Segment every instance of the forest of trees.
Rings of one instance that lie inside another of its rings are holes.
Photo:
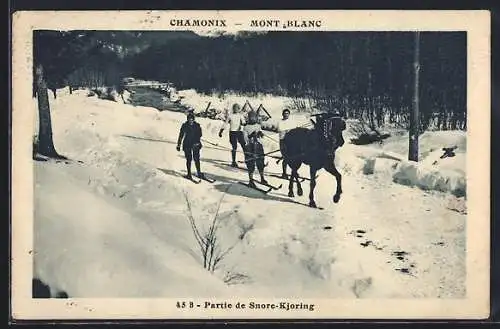
[[[245,93],[260,92],[299,97],[310,97],[338,108],[348,117],[359,118],[364,115],[370,120],[384,121],[388,116],[391,121],[408,122],[409,109],[412,105],[414,40],[411,32],[272,32],[262,35],[249,35],[238,38],[228,36],[212,38],[174,40],[169,44],[150,48],[131,59],[131,73],[140,78],[172,82],[180,88],[194,88],[201,92],[217,92],[229,90]],[[466,115],[466,33],[430,33],[421,33],[420,58],[420,108],[422,130],[433,119],[438,119],[438,129],[465,129]]]
[[[310,98],[331,108],[338,108],[347,118],[363,118],[375,125],[382,125],[386,120],[407,125],[413,97],[414,53],[415,48],[413,32],[271,32],[263,34],[243,33],[237,36],[202,37],[190,32],[180,32],[42,31],[36,31],[34,39],[35,62],[43,63],[48,88],[110,86],[119,89],[122,78],[126,76],[174,83],[178,89],[192,88],[205,93],[231,91],[242,93],[270,93],[300,98]],[[420,37],[420,75],[419,80],[420,126],[424,131],[432,120],[438,129],[466,129],[466,34],[462,32],[421,32]]]

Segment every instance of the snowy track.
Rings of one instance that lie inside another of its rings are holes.
[[[88,98],[81,90],[73,95],[64,95],[52,100],[55,144],[61,154],[85,162],[81,164],[57,164],[50,162],[35,162],[36,191],[35,242],[35,275],[55,289],[66,291],[69,296],[90,297],[119,297],[246,294],[259,296],[348,297],[374,298],[395,297],[463,297],[465,274],[465,216],[463,212],[463,200],[442,192],[430,192],[397,184],[381,176],[365,175],[357,170],[359,163],[346,156],[339,169],[343,175],[343,193],[339,204],[332,203],[336,180],[324,171],[320,171],[315,202],[325,210],[307,208],[309,187],[308,181],[302,183],[305,195],[292,199],[287,196],[287,183],[272,176],[268,181],[283,188],[265,195],[235,183],[247,180],[246,172],[228,167],[229,151],[205,143],[202,151],[202,170],[218,181],[212,184],[205,182],[194,184],[182,178],[186,168],[183,154],[175,150],[177,134],[185,115]],[[193,207],[193,215],[202,230],[211,222],[219,200],[224,196],[220,211],[219,239],[222,248],[233,248],[214,273],[204,271],[199,251],[187,218],[186,194]],[[229,146],[226,136],[218,139],[219,122],[198,119],[203,128],[204,138],[225,147]],[[268,170],[278,174],[281,166],[271,161]],[[345,145],[342,154],[356,151],[355,146]],[[266,152],[278,148],[270,140]],[[300,173],[308,178],[308,170],[304,165]]]

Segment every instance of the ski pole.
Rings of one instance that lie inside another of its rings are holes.
[[[280,152],[280,149],[276,149],[278,150],[271,151],[264,154],[262,155],[267,156],[270,154],[277,153],[275,152]]]
[[[214,146],[222,147],[224,146],[221,146],[215,143],[213,143],[207,140],[203,139],[201,140],[203,141]]]

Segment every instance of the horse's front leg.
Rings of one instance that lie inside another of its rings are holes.
[[[342,182],[342,177],[335,166],[333,159],[332,161],[328,163],[328,164],[324,169],[331,174],[336,178],[337,186],[335,195],[333,197],[333,202],[337,204],[340,199],[340,198],[342,191],[342,185],[341,180]]]
[[[294,178],[297,184],[297,192],[298,196],[302,196],[303,195],[303,191],[299,178],[298,171],[295,171],[295,175],[294,177],[296,178]]]
[[[311,166],[310,169],[310,183],[309,202],[309,206],[315,208],[317,207],[315,202],[314,199],[314,191],[316,184],[316,175],[317,169],[316,169]]]

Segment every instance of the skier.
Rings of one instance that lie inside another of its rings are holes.
[[[290,114],[290,110],[286,108],[282,111],[282,119],[278,122],[279,144],[280,150],[283,157],[282,160],[282,178],[287,179],[288,177],[286,173],[286,169],[287,165],[286,161],[284,159],[284,155],[286,151],[286,147],[284,142],[284,138],[287,132],[295,127],[293,124],[292,120],[289,119]]]
[[[235,103],[232,107],[232,113],[227,116],[225,121],[219,132],[219,137],[222,137],[223,130],[225,125],[229,124],[230,127],[229,136],[230,143],[232,148],[231,152],[232,160],[231,167],[238,167],[236,160],[237,145],[240,144],[243,151],[245,150],[245,143],[243,135],[242,128],[245,124],[245,119],[242,113],[240,113],[240,105]]]
[[[199,124],[195,120],[195,115],[192,113],[188,113],[187,117],[187,121],[183,123],[180,129],[176,150],[180,151],[182,141],[182,147],[186,158],[187,174],[185,178],[191,179],[191,163],[194,158],[194,160],[197,172],[197,176],[200,178],[204,178],[204,174],[201,172],[200,165],[200,150],[202,147],[201,140],[202,134],[202,130]]]
[[[268,186],[268,182],[264,179],[264,151],[261,139],[264,135],[262,131],[261,126],[258,122],[258,117],[256,112],[251,111],[248,115],[248,124],[243,127],[243,134],[245,142],[245,162],[247,167],[249,178],[249,187],[256,187],[253,179],[253,175],[256,165],[261,178],[261,183]]]

